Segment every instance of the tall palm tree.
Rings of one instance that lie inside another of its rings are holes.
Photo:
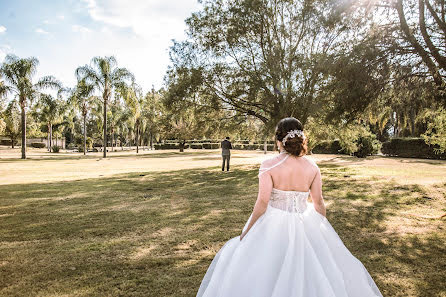
[[[78,82],[74,90],[72,90],[69,100],[70,103],[80,110],[83,118],[83,154],[86,155],[86,137],[87,139],[86,130],[86,118],[90,107],[92,103],[96,98],[93,95],[95,87],[93,84],[88,84],[85,79],[78,80]]]
[[[36,98],[39,90],[47,88],[52,88],[61,89],[61,83],[52,76],[47,76],[42,78],[35,84],[33,84],[32,79],[37,70],[38,63],[39,63],[37,59],[33,57],[21,59],[14,55],[7,55],[0,69],[0,76],[4,78],[5,83],[2,88],[5,92],[13,94],[13,96],[18,98],[21,111],[21,158],[26,160],[26,109],[28,102]]]
[[[91,61],[91,65],[86,65],[76,68],[76,75],[78,80],[85,79],[87,83],[90,83],[94,85],[96,90],[100,91],[102,93],[103,113],[103,157],[106,158],[107,144],[107,104],[112,97],[114,91],[125,86],[128,80],[134,80],[134,76],[125,68],[118,68],[116,59],[112,56],[108,57],[94,57]]]

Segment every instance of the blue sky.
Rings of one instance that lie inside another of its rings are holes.
[[[36,78],[45,75],[54,75],[67,86],[73,86],[76,80],[74,74],[76,67],[89,63],[92,57],[97,56],[114,55],[118,61],[118,66],[127,68],[135,74],[137,81],[147,92],[153,84],[157,88],[162,86],[163,77],[169,63],[168,50],[172,39],[182,40],[185,36],[184,32],[186,28],[184,20],[200,7],[196,0],[59,0],[0,0],[0,62],[2,62],[6,54],[11,53],[21,57],[35,56],[40,62]]]

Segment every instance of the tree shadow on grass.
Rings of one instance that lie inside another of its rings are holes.
[[[6,277],[0,280],[0,295],[35,295],[76,294],[80,296],[103,295],[150,296],[195,296],[202,277],[215,254],[227,240],[239,234],[251,211],[257,195],[257,168],[253,166],[237,166],[233,172],[222,172],[215,168],[159,172],[122,174],[112,177],[53,183],[0,186],[0,215],[2,219],[0,223],[0,273]],[[434,233],[406,236],[387,232],[386,222],[396,216],[400,210],[418,204],[422,189],[415,186],[399,187],[391,183],[383,183],[372,189],[371,184],[375,181],[357,180],[349,169],[341,166],[320,165],[325,181],[324,190],[329,204],[328,218],[348,248],[365,264],[385,296],[435,296],[443,292],[442,278],[445,262],[440,256],[444,251],[445,238]]]

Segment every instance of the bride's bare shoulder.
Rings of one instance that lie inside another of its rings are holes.
[[[269,157],[265,159],[261,162],[261,168],[267,168],[273,166],[279,162],[283,159],[283,156],[281,155],[274,155],[276,156]]]
[[[315,163],[314,159],[308,156],[304,156],[303,159],[305,159],[309,165],[315,168],[318,168],[318,166],[316,162]]]

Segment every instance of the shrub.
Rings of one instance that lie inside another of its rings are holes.
[[[46,147],[45,143],[39,142],[33,142],[32,144],[31,142],[31,147],[38,148],[44,148]]]
[[[89,137],[87,137],[86,142],[87,149],[92,149],[93,147],[93,139]]]
[[[55,153],[59,153],[60,149],[61,148],[57,145],[53,145],[52,148],[52,152]]]
[[[204,149],[218,149],[220,147],[218,143],[203,143],[203,145],[202,145]]]
[[[73,143],[69,143],[66,147],[67,149],[72,150],[76,148],[76,145]]]
[[[393,138],[389,141],[382,143],[382,153],[389,156],[415,158],[440,159],[446,159],[446,153],[440,154],[435,154],[435,146],[431,146],[425,143],[425,141],[421,138]]]
[[[356,152],[352,153],[359,158],[364,158],[370,155],[377,154],[379,151],[380,145],[380,141],[376,140],[376,136],[373,134],[369,134],[371,135],[361,136],[359,137],[356,143],[358,148]]]
[[[199,144],[193,143],[194,144],[190,144],[190,147],[193,149],[203,149],[203,144]]]
[[[9,139],[4,139],[0,140],[0,145],[9,146],[13,145],[12,144],[12,141]],[[18,140],[14,140],[14,145],[17,145],[18,144]]]
[[[318,144],[312,149],[312,153],[319,154],[346,154],[340,144],[340,141],[336,139],[337,140],[333,140],[323,141]]]

